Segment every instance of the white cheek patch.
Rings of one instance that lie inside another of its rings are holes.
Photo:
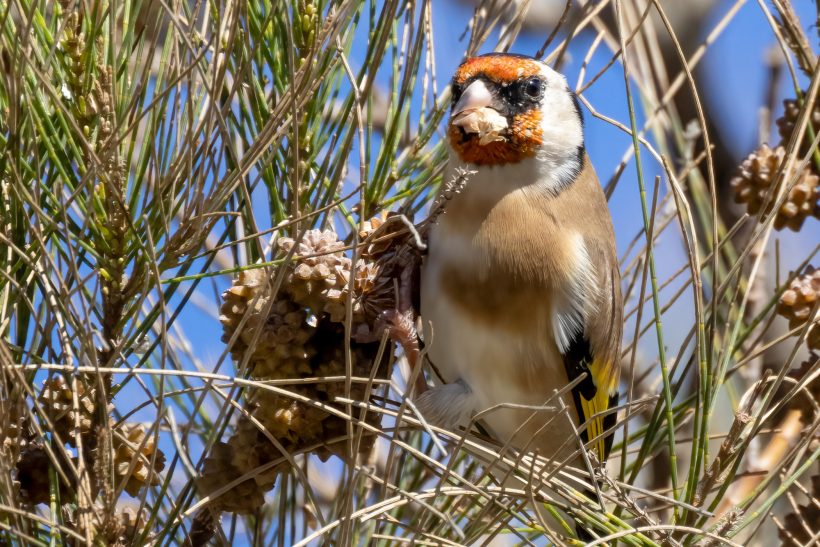
[[[537,152],[537,158],[541,168],[540,185],[555,195],[576,177],[582,166],[583,156],[583,123],[572,94],[568,88],[564,77],[550,69],[545,69],[544,76],[548,82],[541,106],[541,137],[542,143]]]
[[[584,332],[586,318],[592,310],[590,304],[595,301],[595,296],[598,290],[595,283],[595,271],[582,236],[576,233],[573,238],[573,248],[575,259],[575,266],[574,271],[564,291],[556,295],[552,315],[552,322],[553,336],[559,351],[563,354],[568,350],[573,340]]]

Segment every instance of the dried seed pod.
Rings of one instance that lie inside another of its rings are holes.
[[[351,260],[343,254],[344,244],[333,231],[308,230],[298,243],[290,238],[280,238],[277,243],[282,252],[293,252],[293,261],[288,265],[289,273],[286,280],[286,290],[294,301],[310,309],[314,314],[318,315],[324,312],[325,294],[327,290],[344,288],[343,272],[351,270]]]
[[[354,339],[361,342],[371,342],[378,339],[378,332],[374,327],[381,312],[395,308],[393,277],[396,272],[396,255],[393,249],[379,245],[370,247],[357,261],[354,274],[353,262],[342,254],[343,245],[332,231],[309,230],[294,253],[294,262],[289,266],[290,272],[284,288],[294,301],[308,308],[317,316],[327,314],[332,322],[342,323],[346,322],[348,301],[352,306],[352,331]],[[366,238],[370,230],[377,230],[383,221],[377,217],[370,222],[363,232]],[[282,238],[279,243],[284,252],[293,249],[295,244],[292,239]],[[403,237],[390,240],[394,246],[407,238]]]
[[[347,407],[335,398],[348,395],[355,400],[366,400],[366,387],[360,382],[353,382],[346,390],[345,323],[348,298],[353,301],[353,340],[350,346],[353,377],[370,377],[379,346],[375,341],[373,325],[381,311],[393,307],[392,280],[387,279],[381,260],[395,255],[385,248],[376,261],[370,256],[363,259],[353,275],[351,260],[342,253],[344,245],[332,231],[309,230],[299,244],[289,238],[280,238],[278,245],[283,252],[293,252],[293,261],[287,264],[281,288],[275,298],[269,283],[270,273],[257,270],[241,273],[225,293],[220,315],[226,342],[233,338],[232,352],[235,359],[249,362],[251,376],[258,380],[296,380],[291,384],[277,384],[293,395],[261,388],[250,390],[246,408],[253,420],[244,415],[238,420],[235,432],[226,442],[217,444],[208,458],[198,483],[202,494],[210,494],[249,472],[254,476],[213,501],[213,508],[226,511],[250,512],[264,503],[264,492],[273,487],[277,474],[289,468],[290,462],[284,455],[310,449],[323,460],[333,454],[349,458],[356,455],[347,454],[348,421],[327,408],[345,412]],[[360,452],[369,451],[374,441],[373,435],[363,435],[358,445]],[[368,412],[365,419],[368,424],[379,425],[379,413]],[[384,377],[387,371],[383,361],[377,369],[377,377]],[[314,377],[334,379],[315,381]]]
[[[251,473],[253,476],[228,490],[213,502],[213,507],[219,510],[241,513],[252,513],[264,503],[264,493],[273,487],[279,473],[288,468],[289,463],[265,434],[249,419],[243,415],[238,421],[235,432],[226,443],[216,443],[205,462],[201,476],[196,482],[203,495],[209,495],[226,486],[243,475]],[[293,444],[285,434],[277,440],[291,449]],[[259,412],[260,407],[253,405],[257,419],[265,420],[267,413]],[[293,413],[287,417],[288,426],[294,425],[295,417]],[[281,460],[279,464],[260,470],[259,468],[277,460]],[[284,417],[280,415],[275,419],[280,422],[285,421]]]
[[[16,462],[18,454],[25,446],[29,438],[27,423],[28,417],[24,399],[20,397],[16,397],[12,399],[0,399],[0,453],[5,460],[11,463]]]
[[[452,118],[451,125],[460,127],[468,134],[477,134],[479,137],[479,145],[484,146],[492,142],[508,140],[503,134],[508,129],[508,122],[507,118],[496,110],[491,108],[466,109]]]
[[[126,423],[114,429],[112,442],[114,453],[114,470],[118,486],[123,481],[125,481],[124,490],[132,496],[137,496],[141,487],[158,485],[160,481],[159,472],[165,467],[165,454],[157,447],[153,437],[147,438],[144,427],[140,424]]]
[[[783,546],[798,547],[810,544],[820,532],[820,507],[810,499],[807,504],[797,506],[796,510],[786,515],[783,524],[778,526],[778,534]],[[815,500],[820,499],[820,474],[816,474],[811,478],[812,486],[812,496]]]
[[[332,322],[344,323],[346,318],[346,310],[350,292],[352,287],[353,295],[350,299],[352,306],[352,318],[354,325],[366,323],[371,327],[380,313],[395,306],[394,292],[392,280],[383,274],[382,265],[377,262],[362,259],[357,265],[355,276],[351,285],[350,278],[350,270],[339,271],[343,282],[342,288],[325,291],[326,302],[324,307]]]
[[[73,434],[75,423],[79,423],[79,435],[86,435],[91,429],[94,421],[95,401],[95,390],[87,388],[83,381],[77,381],[78,412],[75,412],[73,401],[73,393],[69,384],[62,375],[57,375],[44,382],[43,387],[38,399],[46,415],[53,425],[53,432],[57,434],[61,440],[76,447],[76,440]]]
[[[69,462],[66,451],[55,448],[51,451],[57,463],[52,461],[44,443],[38,440],[26,444],[21,453],[15,467],[14,479],[19,487],[20,497],[24,502],[34,504],[50,502],[50,485],[52,469],[68,470],[72,466],[76,468],[77,459],[73,458]],[[71,499],[75,492],[76,477],[73,473],[68,472],[64,474],[56,473],[54,475],[58,481],[59,492],[63,499]],[[65,482],[65,478],[70,482]]]
[[[390,251],[393,247],[394,238],[388,237],[397,232],[403,226],[399,223],[390,223],[393,225],[387,225],[388,219],[397,214],[386,211],[382,211],[379,215],[363,222],[359,231],[359,241],[364,244],[361,249],[361,256],[366,259],[374,259],[384,253]]]
[[[205,496],[210,496],[240,477],[244,474],[235,468],[232,463],[234,447],[227,443],[219,442],[213,446],[209,455],[205,460],[200,476],[196,481],[198,490]],[[210,502],[215,510],[247,514],[251,513],[264,504],[264,491],[254,480],[248,479],[234,486]]]
[[[288,378],[309,372],[308,362],[312,352],[308,343],[314,329],[308,322],[307,311],[284,295],[280,294],[276,301],[271,304],[266,273],[262,270],[252,270],[240,274],[229,289],[223,293],[224,301],[220,310],[220,320],[223,325],[223,341],[228,343],[236,332],[236,328],[242,327],[232,346],[232,356],[238,361],[242,361],[249,346],[254,346],[248,359],[252,375],[257,378]]]
[[[216,534],[219,524],[219,515],[217,510],[213,507],[202,507],[194,516],[191,523],[191,527],[187,537],[186,536],[184,545],[199,546],[208,545],[210,541]]]
[[[325,321],[317,326],[316,344],[320,350],[314,359],[315,376],[345,378],[347,369],[344,342],[344,328],[340,325]],[[346,411],[345,404],[337,401],[337,397],[349,398],[355,401],[368,402],[367,384],[361,381],[351,382],[348,395],[345,380],[321,382],[314,385],[311,397],[341,411]],[[351,376],[359,378],[384,378],[387,373],[386,360],[388,356],[383,356],[381,362],[376,362],[379,343],[351,343]],[[347,436],[347,420],[316,409],[323,414],[321,440],[324,444],[318,455],[324,459],[333,453],[347,459],[356,455],[345,454],[346,442],[335,442]],[[359,441],[359,454],[365,454],[370,451],[375,440],[374,436],[364,434]],[[365,416],[365,422],[377,428],[381,422],[381,415],[376,412],[368,412]],[[358,416],[359,410],[354,406],[353,414]]]
[[[48,503],[50,499],[50,475],[48,471],[52,465],[43,444],[35,443],[28,446],[21,452],[20,457],[16,465],[16,481],[19,485],[21,499],[30,504]]]
[[[125,508],[113,517],[109,523],[101,530],[103,543],[112,547],[125,547],[133,545],[137,545],[137,541],[144,532],[147,522],[147,511],[137,511],[130,508]]]
[[[781,137],[781,143],[784,147],[788,144],[795,129],[800,113],[801,107],[797,99],[789,99],[783,100],[784,112],[782,116],[776,120],[778,131]],[[815,102],[811,112],[808,124],[816,136],[820,128],[820,106]],[[799,153],[804,156],[809,150],[812,140],[810,133],[807,128],[798,146]]]
[[[231,437],[227,443],[233,448],[231,462],[234,468],[241,474],[247,473],[256,470],[253,479],[262,491],[269,491],[275,483],[276,475],[287,467],[288,463],[284,461],[278,465],[269,468],[263,471],[259,471],[260,467],[281,458],[281,454],[272,446],[270,441],[260,429],[247,417],[243,415],[238,421],[235,433]],[[258,413],[258,407],[254,408]]]
[[[285,396],[265,391],[260,391],[252,398],[259,406],[254,415],[268,431],[288,448],[303,446],[314,443],[321,437],[322,429],[322,421],[327,418],[328,414],[308,404],[291,399]]]
[[[332,425],[338,421],[342,431],[346,426],[345,420],[317,406],[282,394],[258,389],[252,397],[253,406],[250,413],[288,450],[299,450],[307,446],[319,443],[329,443],[339,434],[340,428]],[[345,406],[334,399],[338,396],[344,396],[346,369],[344,347],[344,328],[324,318],[317,326],[316,335],[311,341],[317,350],[310,363],[310,376],[322,378],[335,378],[324,382],[314,382],[287,386],[288,391],[343,411]],[[355,344],[351,345],[352,376],[369,378],[377,344]],[[366,387],[360,382],[352,382],[350,390],[350,398],[363,401]],[[282,457],[280,452],[272,444],[264,449],[269,452],[266,457],[250,456],[255,459],[254,466],[260,462]],[[247,429],[258,429],[248,421],[240,421],[238,435],[244,431],[248,438]],[[240,469],[248,467],[237,460],[233,464]],[[261,445],[270,445],[268,441],[260,441]]]
[[[794,279],[787,290],[781,295],[777,309],[778,313],[788,319],[790,330],[804,325],[809,320],[812,324],[807,335],[807,345],[812,350],[820,350],[820,319],[814,312],[815,305],[820,297],[820,271],[810,266],[805,274]]]
[[[280,378],[295,377],[310,372],[308,362],[313,350],[309,344],[314,328],[307,323],[307,311],[292,301],[284,299],[273,302],[266,317],[259,316],[260,321],[243,330],[240,337],[247,344],[254,344],[251,358],[252,374],[255,378]]]
[[[110,509],[104,506],[102,500],[97,499],[91,510],[93,523],[96,534],[94,543],[111,547],[127,547],[146,544],[146,542],[139,542],[141,536],[145,533],[149,515],[146,507],[139,511],[139,506],[128,506],[120,508],[119,503],[113,514],[108,513]],[[70,529],[79,530],[79,508],[72,504],[64,504],[61,508],[63,523]],[[69,536],[67,545],[74,547],[77,543]]]
[[[394,281],[398,274],[399,263],[394,256],[383,254],[374,262],[367,262],[357,269],[357,276],[355,286],[356,290],[355,297],[360,306],[363,317],[362,321],[375,337],[372,339],[377,339],[379,334],[375,327],[383,312],[393,310],[397,308],[396,287]]]
[[[335,446],[337,440],[347,434],[347,421],[315,404],[259,388],[251,396],[253,407],[250,412],[287,452],[300,451],[312,445],[322,445],[317,454],[324,459],[332,453],[343,455],[344,443]],[[310,341],[317,350],[310,363],[310,376],[330,379],[325,382],[300,383],[285,387],[291,392],[341,411],[345,411],[345,405],[336,401],[336,397],[347,397],[345,378],[346,372],[343,327],[325,318],[318,323],[315,337]],[[235,437],[229,443],[240,443],[233,465],[239,469],[254,468],[263,463],[282,458],[282,454],[250,420],[240,420]],[[352,377],[365,378],[370,376],[378,344],[361,344],[355,343],[351,345]],[[363,382],[351,382],[349,397],[364,402],[367,388]],[[378,426],[380,422],[378,413],[368,413],[367,422]],[[368,452],[373,443],[371,439],[361,441],[360,452]],[[385,369],[383,362],[379,370],[383,376]],[[252,451],[247,448],[251,445],[256,446]]]
[[[777,185],[778,173],[785,157],[785,150],[782,146],[772,149],[764,144],[742,162],[730,184],[734,192],[735,203],[745,204],[749,214],[755,215],[765,206],[763,218],[767,217],[772,211],[777,200]],[[798,232],[808,217],[820,217],[820,206],[817,201],[820,197],[820,178],[807,166],[798,174],[798,180],[790,190],[786,199],[776,212],[773,224],[777,231],[785,227]]]
[[[220,308],[219,318],[224,330],[223,341],[227,344],[231,336],[240,325],[247,311],[248,307],[261,290],[263,285],[266,281],[265,270],[258,269],[239,272],[231,287],[222,293],[223,302]]]
[[[790,402],[792,406],[800,410],[802,415],[802,421],[808,425],[812,424],[815,417],[816,405],[820,405],[820,376],[811,377],[818,365],[818,356],[815,353],[799,366],[793,369],[789,372],[789,376],[797,382],[801,382],[805,379],[809,379],[804,390],[796,395]],[[816,433],[820,436],[820,431]]]
[[[290,464],[281,450],[291,453],[303,451],[307,448],[319,446],[314,453],[324,460],[334,453],[347,458],[346,443],[341,441],[347,434],[347,421],[317,405],[284,394],[263,389],[252,390],[246,409],[260,425],[243,416],[239,419],[236,430],[226,443],[219,444],[206,461],[206,469],[198,482],[203,493],[208,494],[241,476],[271,462],[280,461],[277,465],[256,474],[252,480],[245,481],[238,487],[243,494],[238,496],[233,490],[221,498],[215,506],[225,511],[249,512],[263,504],[263,493],[273,487],[277,474],[289,468]],[[324,382],[297,383],[282,387],[297,395],[344,412],[346,407],[334,398],[347,395],[344,378],[346,374],[344,327],[325,316],[316,325],[314,335],[306,342],[313,348],[306,372],[298,372],[289,378],[320,377],[335,378]],[[355,343],[351,344],[352,376],[369,378],[379,344]],[[354,400],[366,400],[366,385],[360,382],[352,382],[349,394]],[[363,435],[358,446],[361,454],[369,451],[374,441],[373,436]],[[380,414],[371,412],[366,415],[366,423],[376,426],[380,424]],[[383,377],[387,371],[383,361],[379,367],[377,377]],[[279,366],[275,370],[277,379],[287,378],[278,376],[284,369]],[[274,436],[276,443],[271,442],[268,436]]]

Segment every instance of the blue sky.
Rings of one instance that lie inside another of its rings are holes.
[[[762,104],[765,82],[764,53],[775,41],[757,2],[746,2],[734,21],[710,48],[703,60],[709,78],[702,85],[702,92],[713,96],[721,126],[728,128],[728,141],[733,151],[739,156],[753,149],[757,138],[758,110]],[[435,1],[433,7],[433,25],[436,43],[436,63],[439,87],[444,85],[461,60],[467,40],[459,40],[473,11],[461,2]],[[586,112],[586,142],[589,154],[602,181],[608,180],[624,154],[631,146],[631,137],[608,123],[595,119]],[[642,227],[634,162],[625,171],[610,203],[620,253],[627,245]],[[192,344],[193,352],[208,371],[225,348],[220,340],[221,329],[210,314],[203,313],[201,308],[189,305],[178,320]],[[586,98],[599,112],[628,124],[623,77],[620,66],[616,64],[584,93]],[[683,264],[684,256],[681,247],[668,241],[676,232],[671,231],[660,240],[659,278],[663,279]],[[562,68],[572,85],[577,81],[579,67],[594,36],[583,33],[574,39],[569,49],[569,62]],[[523,33],[511,50],[534,55],[548,33]],[[230,275],[204,280],[199,287],[201,294],[216,295],[230,284]],[[649,192],[655,176],[660,173],[653,159],[644,153],[643,162]],[[610,53],[601,46],[592,59],[587,78],[609,60]],[[727,1],[719,4],[703,31],[704,36],[733,3]],[[811,21],[812,2],[805,0],[796,4],[804,21]],[[362,56],[364,49],[361,45],[353,49],[351,61],[355,71],[357,53]],[[643,123],[638,96],[633,88],[639,126]],[[784,80],[779,87],[784,97],[790,95],[790,83]],[[213,312],[218,304],[206,298],[200,304]],[[684,301],[681,312],[689,312]]]
[[[710,94],[718,108],[713,109],[723,128],[727,130],[727,142],[739,159],[756,145],[758,112],[763,100],[766,73],[764,62],[766,51],[776,42],[757,3],[746,1],[733,22],[710,48],[703,62],[709,76],[700,85],[702,94]],[[467,40],[459,40],[473,12],[464,3],[436,0],[433,9],[433,22],[436,44],[436,61],[439,87],[444,85],[461,60]],[[602,182],[608,180],[624,154],[631,146],[631,139],[627,134],[607,123],[594,118],[585,112],[587,149]],[[610,202],[619,248],[621,253],[642,226],[634,166],[630,164]],[[623,77],[620,66],[616,64],[584,93],[585,98],[601,113],[628,124]],[[187,306],[188,310],[179,320],[193,344],[195,353],[206,362],[223,352],[219,327],[196,306]],[[570,61],[562,68],[571,84],[576,83],[580,64],[592,40],[591,34],[583,33],[574,39],[569,49]],[[548,30],[543,33],[522,33],[512,50],[519,53],[532,54],[539,48]],[[203,281],[199,288],[203,294],[216,295],[230,283],[230,275]],[[656,174],[660,174],[653,159],[644,153],[643,162],[649,192]],[[610,53],[601,46],[592,60],[587,78],[609,60]],[[734,2],[719,2],[710,21],[704,28],[704,35]],[[812,21],[813,2],[804,0],[795,4],[804,21]],[[779,87],[781,98],[791,96],[791,84],[784,78]],[[639,98],[633,86],[639,127],[643,120]],[[350,62],[355,67],[357,54],[363,54],[363,47],[354,47]],[[196,302],[206,308],[215,309],[217,303],[206,300]]]
[[[757,139],[758,112],[763,100],[766,78],[765,53],[775,42],[765,18],[756,2],[746,2],[734,21],[710,48],[704,60],[707,77],[700,85],[702,93],[711,95],[719,125],[728,130],[726,136],[732,150],[739,158],[755,147]],[[433,25],[436,43],[436,63],[439,87],[444,84],[462,59],[467,40],[458,41],[473,11],[461,3],[436,0],[433,4]],[[586,141],[589,154],[602,180],[607,181],[631,144],[631,137],[605,122],[592,118],[587,111]],[[192,345],[192,351],[206,370],[211,370],[225,346],[220,342],[221,328],[211,315],[189,304],[178,320]],[[627,169],[610,203],[619,249],[621,253],[643,226],[633,161]],[[602,113],[628,124],[623,77],[620,66],[616,64],[593,86],[585,92],[585,97]],[[658,274],[661,281],[684,264],[685,258],[680,244],[674,241],[678,230],[670,230],[659,242]],[[585,32],[576,38],[569,49],[570,61],[563,69],[572,85],[576,82],[579,68],[593,37]],[[216,295],[230,284],[230,275],[203,280],[199,288],[202,294],[214,296],[214,301],[206,300],[201,304],[212,311],[217,307]],[[535,54],[550,30],[539,33],[524,33],[511,50],[519,53]],[[683,298],[675,310],[684,328],[692,324],[690,299]],[[653,159],[643,154],[646,182],[650,191],[655,175],[661,174]],[[588,74],[596,72],[609,59],[610,53],[602,46],[593,58]],[[734,2],[720,2],[703,31],[705,35]],[[802,0],[795,4],[804,21],[812,21],[813,2]],[[791,84],[784,78],[779,88],[782,97],[791,96]],[[790,235],[784,237],[786,249],[798,246],[801,240]],[[124,396],[142,401],[145,395],[128,387]],[[364,48],[355,48],[350,59],[355,70],[356,54],[361,55]],[[152,421],[154,410],[148,410],[137,415]],[[638,111],[638,125],[642,125],[642,113]],[[809,229],[816,229],[816,221],[810,221]],[[675,339],[670,339],[670,345],[676,350]],[[633,88],[635,100],[639,102],[637,91]],[[226,371],[226,362],[220,372]]]

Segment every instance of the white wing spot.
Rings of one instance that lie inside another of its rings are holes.
[[[598,289],[595,284],[595,271],[582,236],[576,232],[573,243],[575,258],[575,270],[564,293],[556,298],[556,303],[553,309],[553,336],[560,352],[565,353],[568,349],[573,339],[584,331],[584,322],[589,311],[588,307]]]

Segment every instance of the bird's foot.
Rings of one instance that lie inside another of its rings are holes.
[[[475,395],[467,384],[462,379],[455,382],[444,384],[428,389],[414,400],[415,405],[428,423],[449,430],[454,430],[459,426],[467,426],[475,410]]]

